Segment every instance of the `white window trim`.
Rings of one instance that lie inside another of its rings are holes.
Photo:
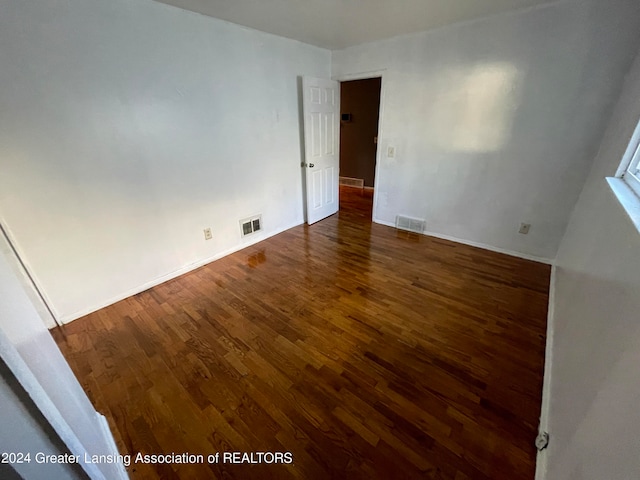
[[[634,153],[620,176],[631,189],[640,197],[640,143],[636,142]]]
[[[631,138],[621,162],[616,172],[615,177],[607,177],[607,181],[613,193],[629,217],[636,229],[640,234],[640,175],[637,169],[640,164],[640,121],[639,121]]]

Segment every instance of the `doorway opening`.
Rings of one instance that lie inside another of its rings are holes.
[[[340,82],[340,148],[339,152],[340,184],[340,210],[351,211],[357,210],[371,219],[372,214],[375,180],[381,89],[381,77],[374,77]]]

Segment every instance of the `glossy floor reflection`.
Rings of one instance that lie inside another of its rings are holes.
[[[549,272],[548,266],[437,239],[405,233],[370,222],[371,197],[363,191],[342,191],[341,212],[312,226],[300,226],[53,331],[54,336],[98,410],[108,416],[122,453],[292,452],[294,464],[261,464],[131,465],[131,478],[387,479],[404,478],[473,479],[533,479],[535,455],[533,445],[540,408]]]

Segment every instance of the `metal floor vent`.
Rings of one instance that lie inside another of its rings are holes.
[[[349,186],[353,187],[364,188],[364,179],[353,178],[345,177],[339,177],[339,181],[340,185]]]
[[[251,217],[240,220],[241,233],[243,237],[257,232],[261,230],[262,224],[262,216],[260,215]]]
[[[396,228],[403,230],[414,232],[422,234],[426,227],[426,221],[422,219],[419,219],[398,215],[396,217]]]

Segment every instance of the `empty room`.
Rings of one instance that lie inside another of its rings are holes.
[[[397,0],[0,0],[0,477],[10,479],[290,479],[613,480],[640,478],[640,368],[640,256],[640,4],[635,0]]]

